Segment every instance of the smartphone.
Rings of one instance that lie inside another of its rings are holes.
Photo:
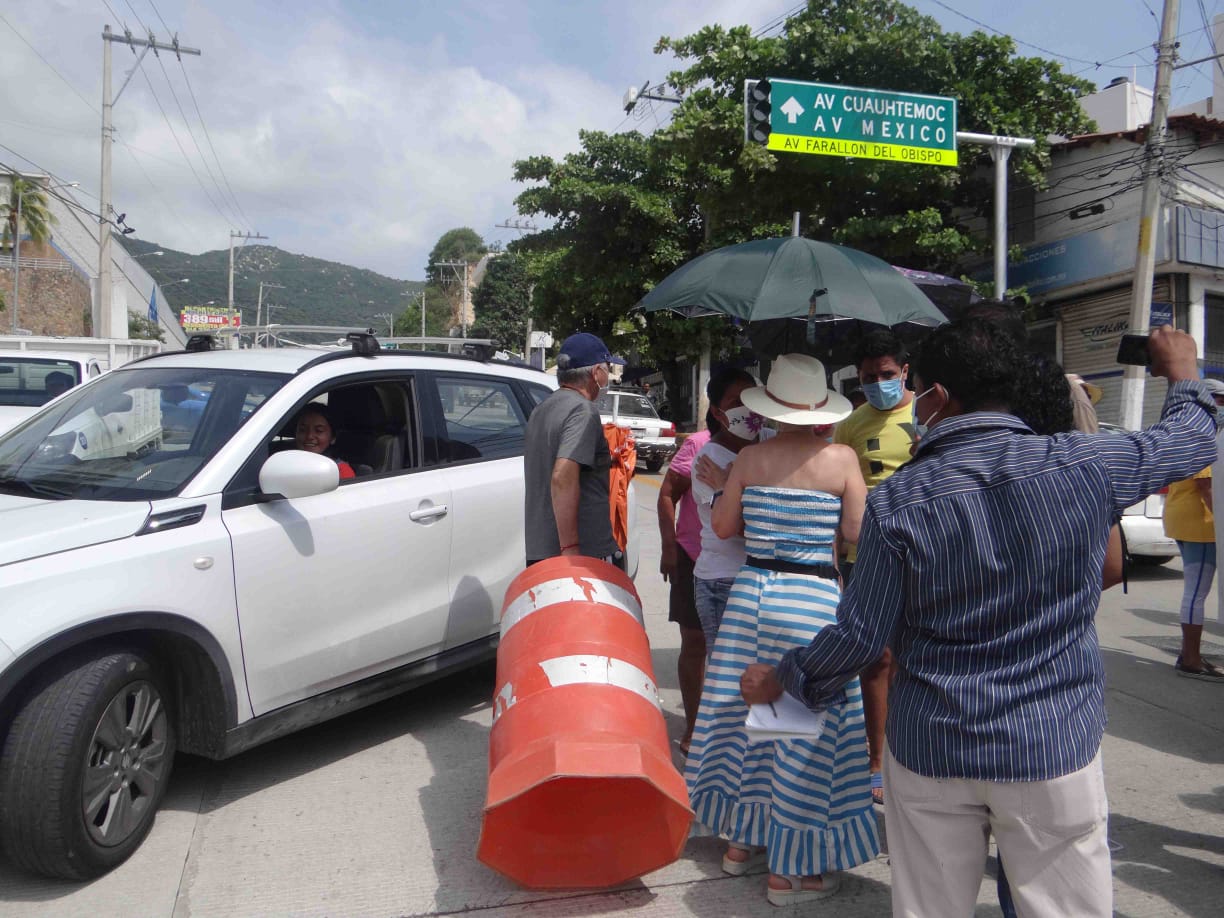
[[[1125,334],[1121,338],[1117,354],[1117,362],[1125,365],[1150,366],[1151,362],[1148,346],[1149,339],[1147,335],[1137,334]]]

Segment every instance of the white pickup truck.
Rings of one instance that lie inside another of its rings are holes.
[[[6,432],[36,412],[41,406],[69,389],[88,381],[112,368],[161,350],[160,342],[139,340],[27,336],[2,336],[0,340],[0,433]]]

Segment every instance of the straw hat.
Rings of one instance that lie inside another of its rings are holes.
[[[825,369],[821,361],[803,354],[788,354],[781,356],[774,362],[766,385],[745,389],[740,396],[744,405],[757,414],[782,423],[796,425],[826,425],[842,420],[852,412],[853,407],[847,398],[828,389]]]

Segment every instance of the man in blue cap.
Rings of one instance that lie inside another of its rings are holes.
[[[601,339],[591,333],[576,333],[564,341],[557,359],[557,377],[560,388],[533,410],[527,427],[525,457],[525,528],[527,565],[558,555],[584,555],[615,561],[621,553],[612,533],[609,505],[610,455],[595,401],[610,382],[612,364],[624,364],[624,360],[614,357]]]

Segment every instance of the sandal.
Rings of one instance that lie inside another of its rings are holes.
[[[1189,667],[1182,663],[1182,659],[1179,655],[1175,664],[1176,675],[1188,678],[1214,682],[1224,682],[1224,670],[1220,669],[1205,659],[1201,660],[1199,667],[1195,668]]]
[[[875,772],[870,774],[871,788],[871,795],[873,804],[883,806],[884,802],[883,780],[881,772]]]
[[[837,874],[826,874],[807,877],[776,875],[770,874],[772,880],[775,876],[788,882],[789,889],[776,889],[771,885],[767,887],[767,900],[775,906],[784,906],[813,901],[829,897],[838,890],[840,883]],[[818,880],[821,884],[819,889],[805,888],[803,883]]]
[[[722,871],[733,876],[740,876],[746,874],[753,868],[765,863],[767,855],[766,848],[729,843],[727,851],[722,860]],[[742,859],[732,857],[733,852],[741,855]]]

